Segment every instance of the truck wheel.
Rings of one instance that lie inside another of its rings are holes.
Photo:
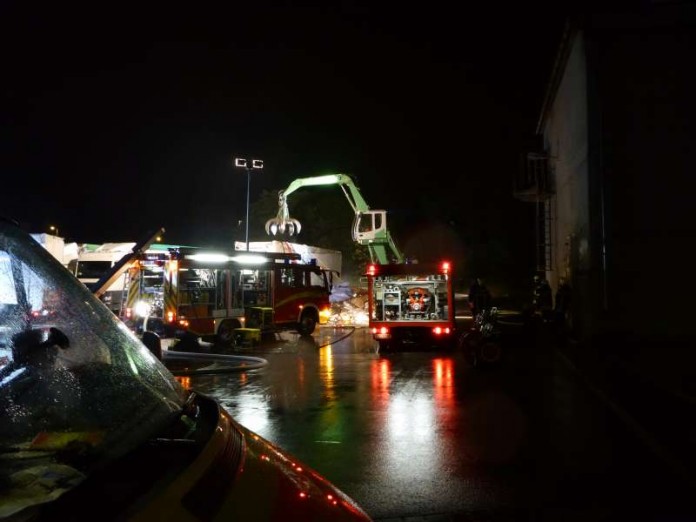
[[[310,313],[305,312],[301,317],[300,321],[297,326],[297,331],[302,335],[311,335],[314,331],[316,327],[316,318]]]
[[[226,319],[219,326],[216,338],[217,344],[228,347],[235,345],[235,329],[241,327],[240,321],[236,319]]]
[[[479,351],[482,362],[489,364],[493,364],[497,363],[501,360],[502,356],[502,352],[501,348],[497,342],[488,341],[481,344]]]
[[[466,332],[459,337],[457,344],[458,349],[463,353],[465,358],[469,364],[473,367],[479,366],[479,359],[478,352],[480,347],[478,337],[475,333],[470,331],[471,332]]]
[[[387,353],[393,350],[390,342],[386,341],[378,341],[378,352],[381,353]]]

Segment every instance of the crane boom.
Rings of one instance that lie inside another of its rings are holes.
[[[329,185],[339,185],[349,202],[354,212],[365,211],[369,210],[369,206],[350,177],[344,174],[331,174],[327,175],[305,178],[295,179],[283,192],[285,198],[300,188],[308,186]]]
[[[296,179],[284,190],[279,191],[279,210],[275,218],[269,219],[266,223],[266,232],[271,235],[278,233],[283,233],[287,230],[290,235],[300,231],[301,225],[297,220],[290,217],[287,201],[287,197],[298,189],[309,186],[339,185],[355,214],[352,231],[353,240],[359,244],[367,247],[372,263],[389,264],[393,260],[402,264],[405,260],[403,253],[399,250],[386,225],[386,210],[371,210],[350,176],[343,174],[329,174],[320,176]]]

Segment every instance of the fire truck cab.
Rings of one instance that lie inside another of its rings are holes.
[[[452,280],[451,263],[444,261],[439,263],[424,263],[368,264],[367,269],[369,327],[374,338],[378,343],[381,352],[412,344],[427,347],[451,348],[453,344],[455,325],[454,298]]]
[[[323,269],[315,263],[302,263],[298,254],[239,252],[205,252],[198,249],[173,249],[167,254],[144,254],[127,272],[127,295],[121,318],[137,331],[151,330],[163,337],[174,337],[188,332],[224,345],[230,345],[243,340],[258,341],[262,334],[282,330],[295,330],[302,335],[310,335],[318,324],[326,324],[330,314],[330,295],[334,271]]]

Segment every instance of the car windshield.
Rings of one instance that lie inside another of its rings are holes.
[[[106,465],[154,436],[176,418],[184,405],[187,393],[166,368],[118,318],[36,241],[16,226],[0,219],[0,427],[0,519],[9,516],[29,506],[53,500],[81,482],[92,472]]]

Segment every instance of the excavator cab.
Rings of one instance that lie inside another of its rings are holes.
[[[353,224],[352,235],[353,240],[362,245],[368,244],[378,238],[383,237],[386,233],[386,210],[366,210],[364,211],[356,212]]]

